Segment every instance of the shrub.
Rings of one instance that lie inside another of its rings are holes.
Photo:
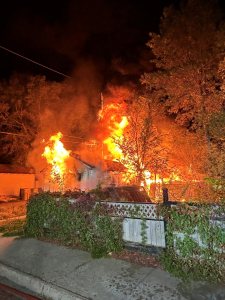
[[[110,210],[107,205],[96,202],[96,198],[92,195],[82,195],[76,203],[71,203],[62,196],[57,200],[52,198],[50,193],[43,193],[34,196],[29,201],[27,205],[27,222],[24,231],[24,237],[46,238],[55,239],[66,245],[77,246],[82,248],[82,249],[90,251],[93,258],[103,257],[108,253],[122,251],[123,247],[123,243],[122,234],[123,236],[122,226],[123,218],[111,218],[109,214]]]

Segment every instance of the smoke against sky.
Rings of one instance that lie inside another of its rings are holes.
[[[75,128],[72,134],[88,138],[92,132],[91,130],[97,119],[96,115],[100,105],[100,93],[103,92],[105,102],[118,100],[126,88],[128,92],[125,97],[134,90],[140,88],[139,78],[145,72],[151,71],[154,67],[149,61],[152,57],[151,51],[146,45],[149,39],[149,32],[158,30],[159,22],[164,7],[172,3],[176,4],[180,1],[170,0],[144,0],[140,1],[132,0],[117,0],[113,1],[101,0],[62,0],[56,1],[50,0],[30,1],[26,0],[20,1],[11,0],[1,4],[0,19],[0,45],[74,78],[71,82],[59,75],[5,51],[0,48],[0,78],[8,79],[15,70],[21,73],[41,74],[46,76],[47,80],[54,80],[65,84],[61,99],[51,107],[43,110],[43,119],[47,125],[43,127],[48,129],[48,135],[54,134],[61,130],[65,135],[71,132],[71,128]]]
[[[102,75],[99,79],[103,88],[112,80],[121,82],[132,81],[138,83],[140,75],[153,69],[149,61],[152,57],[149,49],[146,45],[149,39],[149,32],[159,32],[159,21],[164,8],[172,4],[178,5],[179,0],[144,0],[140,1],[132,0],[116,0],[112,1],[104,0],[61,0],[57,1],[49,0],[30,1],[26,0],[18,1],[12,0],[1,3],[0,20],[0,45],[56,70],[71,76],[76,69],[85,61],[91,61]],[[13,71],[45,75],[50,80],[62,81],[63,77],[5,51],[0,48],[0,78],[9,78]],[[221,0],[219,5],[224,6],[225,2]]]
[[[30,1],[8,1],[1,7],[0,18],[0,45],[10,49],[68,75],[71,76],[84,60],[92,61],[100,73],[104,74],[100,80],[103,86],[111,80],[117,78],[126,80],[134,77],[138,81],[139,75],[148,70],[148,56],[144,65],[139,63],[145,50],[149,31],[157,31],[159,19],[162,13],[163,7],[170,4],[172,0],[150,1],[141,1],[141,5],[134,1],[121,0],[115,1],[98,0],[94,1],[87,0],[79,1],[54,1],[48,0],[35,3]],[[50,79],[61,81],[62,77],[4,51],[0,49],[0,62],[5,68],[1,73],[1,77],[9,77],[12,70],[45,75]]]

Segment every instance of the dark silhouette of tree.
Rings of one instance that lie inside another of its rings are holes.
[[[54,82],[47,82],[43,76],[33,76],[15,73],[10,79],[9,82],[5,81],[0,83],[0,133],[2,154],[7,154],[14,163],[25,165],[27,154],[31,149],[31,145],[35,138],[42,128],[42,119],[43,111],[49,106],[54,106],[54,104],[57,100],[61,91],[61,84]]]

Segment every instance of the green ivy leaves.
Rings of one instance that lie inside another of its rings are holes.
[[[62,244],[73,246],[77,246],[85,250],[90,251],[93,258],[105,257],[110,252],[118,252],[123,250],[123,241],[122,218],[112,218],[107,214],[107,210],[104,204],[98,203],[95,205],[90,205],[90,197],[74,204],[70,204],[66,199],[62,197],[55,201],[48,192],[34,196],[28,203],[27,208],[27,222],[24,231],[26,237],[36,237],[34,238],[46,237],[59,240]]]
[[[175,206],[169,207],[158,203],[157,210],[158,214],[164,217],[167,222],[167,230],[166,234],[167,238],[167,248],[161,256],[161,260],[167,270],[186,281],[195,280],[207,280],[215,282],[220,281],[224,278],[225,270],[225,229],[220,226],[215,220],[215,216],[220,216],[225,214],[225,207],[221,206],[216,208],[209,205],[197,205],[193,206],[185,203],[180,203]],[[197,234],[200,238],[200,243],[196,238]]]

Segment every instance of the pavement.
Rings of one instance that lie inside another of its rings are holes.
[[[145,300],[149,299],[158,300],[225,300],[225,286],[220,284],[211,284],[204,282],[192,283],[190,288],[179,279],[174,277],[165,271],[141,266],[127,262],[110,258],[92,259],[90,254],[87,252],[32,239],[16,239],[12,237],[7,238],[0,236],[0,283],[40,299],[67,300],[83,300],[87,299],[100,300],[118,300],[122,299],[127,300]]]

